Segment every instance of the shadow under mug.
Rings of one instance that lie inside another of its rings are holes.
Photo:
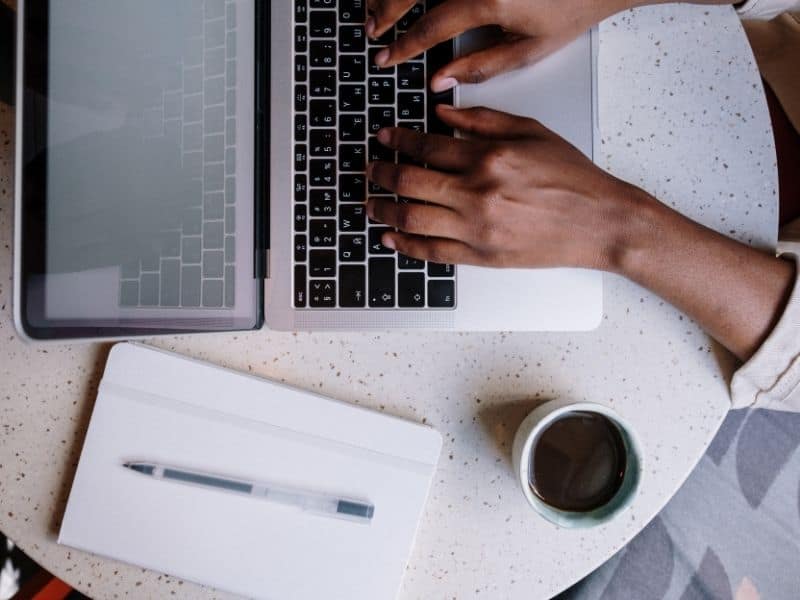
[[[533,508],[548,520],[562,527],[573,528],[588,528],[608,522],[624,509],[630,505],[638,490],[641,477],[643,459],[640,445],[630,425],[613,410],[603,405],[585,402],[577,403],[564,400],[554,400],[545,403],[533,410],[523,421],[519,427],[515,436],[512,449],[513,468],[524,495]],[[586,412],[598,414],[607,418],[616,426],[622,438],[626,452],[626,467],[620,487],[609,502],[595,509],[583,512],[576,512],[559,509],[545,502],[534,493],[530,484],[530,464],[532,452],[539,437],[551,424],[561,418],[577,412]]]

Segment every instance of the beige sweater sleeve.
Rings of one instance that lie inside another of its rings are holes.
[[[785,309],[778,323],[764,343],[748,362],[735,373],[731,383],[731,395],[733,408],[753,407],[796,412],[800,412],[800,279],[798,279]],[[800,242],[782,242],[781,249],[784,257],[792,258],[800,264]]]
[[[800,0],[748,0],[737,7],[737,11],[742,18],[768,20],[773,18],[784,12],[796,11],[800,10]]]

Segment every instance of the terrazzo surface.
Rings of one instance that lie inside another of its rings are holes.
[[[653,517],[682,483],[711,440],[728,407],[727,380],[735,365],[695,324],[651,294],[619,278],[607,276],[604,320],[598,331],[581,334],[481,334],[429,332],[290,334],[268,332],[159,339],[154,345],[432,425],[444,434],[445,446],[399,598],[546,598],[578,580],[617,551]],[[600,87],[602,165],[711,227],[761,247],[774,247],[777,221],[775,156],[763,92],[738,20],[730,8],[669,6],[622,13],[601,26]],[[95,598],[228,598],[223,593],[56,545],[55,541],[109,344],[28,346],[17,337],[12,321],[12,111],[0,106],[0,529],[43,565],[85,593]],[[533,514],[517,487],[510,468],[510,445],[516,426],[535,405],[551,397],[608,403],[633,424],[643,443],[646,463],[641,492],[631,507],[609,525],[586,531],[561,530]]]

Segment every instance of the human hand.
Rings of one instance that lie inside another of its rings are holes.
[[[379,186],[401,197],[422,200],[430,204],[369,198],[366,210],[372,219],[399,230],[384,234],[382,244],[405,255],[438,263],[458,263],[497,267],[576,267],[616,270],[621,251],[625,249],[626,223],[648,195],[600,170],[577,149],[536,121],[483,108],[458,109],[439,105],[437,112],[441,121],[470,135],[469,140],[421,133],[401,128],[385,128],[378,133],[379,142],[429,167],[375,161],[368,166],[368,177]]]
[[[449,40],[468,30],[483,26],[494,25],[499,27],[501,34],[498,42],[490,47],[459,58],[439,70],[431,79],[431,89],[435,92],[443,92],[461,83],[479,83],[501,73],[535,62],[564,45],[603,19],[624,9],[643,3],[643,0],[447,0],[432,8],[395,42],[375,57],[378,66],[389,66],[404,62],[439,43]],[[378,38],[397,22],[415,4],[417,0],[368,0],[370,15],[366,23],[367,35]]]

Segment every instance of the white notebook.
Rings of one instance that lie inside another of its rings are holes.
[[[276,600],[329,599],[372,600],[397,596],[441,448],[441,436],[434,429],[271,382],[237,373],[141,345],[125,343],[114,346],[109,357],[59,535],[59,543],[246,596]],[[128,461],[148,461],[250,481],[259,481],[368,501],[375,509],[369,524],[320,515],[246,495],[186,485],[146,476],[122,466]]]

